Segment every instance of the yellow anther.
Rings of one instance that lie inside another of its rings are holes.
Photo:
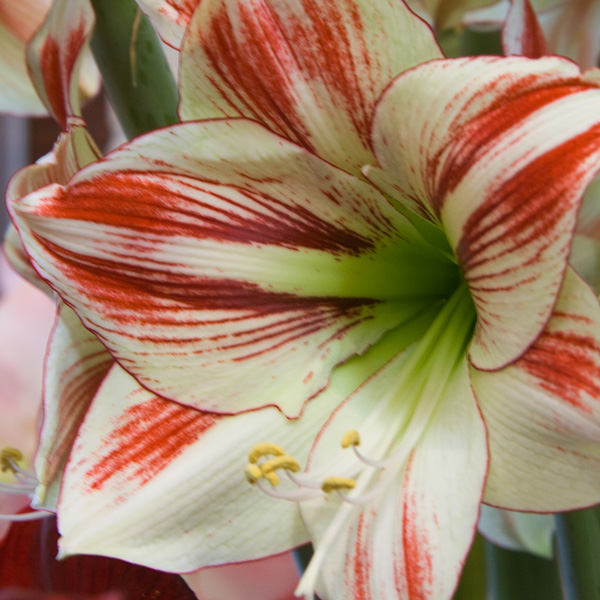
[[[343,436],[341,444],[342,448],[347,448],[351,446],[360,446],[360,437],[358,432],[354,430],[349,430]]]
[[[280,482],[279,478],[275,471],[270,471],[264,472],[260,465],[250,463],[246,465],[244,471],[245,475],[248,482],[253,485],[260,479],[263,478],[269,482],[273,486],[277,486]]]
[[[21,452],[14,448],[8,447],[0,450],[0,467],[2,472],[11,471],[15,474],[16,470],[14,464],[19,462],[23,460],[23,456]]]
[[[280,482],[280,480],[278,476],[275,471],[270,471],[268,472],[263,472],[263,476],[273,487],[277,486]]]
[[[244,471],[246,478],[250,484],[254,484],[259,478],[263,477],[263,473],[261,469],[258,465],[249,463],[245,468]]]
[[[257,463],[259,459],[265,456],[280,456],[285,455],[285,451],[279,446],[275,444],[271,443],[260,443],[253,447],[248,456],[249,463]]]
[[[271,459],[263,463],[260,467],[262,472],[266,475],[267,473],[282,469],[288,470],[294,472],[300,471],[300,465],[296,459],[287,455],[283,455]]]
[[[333,476],[325,479],[322,483],[321,487],[322,491],[326,493],[330,493],[334,491],[343,490],[350,490],[354,488],[356,484],[354,480],[348,478]]]

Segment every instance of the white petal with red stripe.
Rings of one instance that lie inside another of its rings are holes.
[[[354,172],[372,160],[369,137],[373,109],[380,94],[395,75],[421,62],[442,56],[430,28],[409,10],[403,2],[392,0],[345,0],[338,2],[315,2],[311,0],[219,0],[214,2],[201,2],[192,18],[182,47],[180,113],[183,120],[244,116],[262,122],[274,131],[304,146],[332,163]]]
[[[38,506],[55,509],[58,489],[62,475],[74,441],[82,421],[100,385],[114,361],[104,347],[92,333],[85,329],[73,311],[62,303],[57,316],[57,321],[50,340],[45,368],[44,387],[44,418],[36,458],[35,469],[40,485],[36,491],[36,501]]]
[[[569,270],[553,315],[543,333],[519,361],[499,372],[487,373],[472,369],[473,386],[489,430],[490,450],[490,470],[484,499],[493,505],[521,510],[554,512],[598,503],[600,498],[600,308],[595,294],[573,271]]]
[[[368,456],[381,450],[382,441],[392,435],[397,441],[387,457],[398,453],[408,435],[415,443],[404,449],[404,460],[387,465],[378,477],[368,473],[368,466],[356,479],[357,487],[346,495],[351,498],[369,495],[369,487],[362,487],[362,481],[371,479],[370,485],[379,492],[362,504],[352,505],[331,497],[327,501],[315,500],[301,504],[301,511],[316,548],[315,559],[319,565],[318,573],[307,572],[297,591],[309,598],[314,576],[317,594],[322,598],[365,599],[394,598],[409,600],[417,598],[445,599],[451,597],[475,531],[487,465],[487,452],[485,428],[471,390],[466,362],[463,358],[448,381],[435,409],[424,420],[405,410],[399,402],[396,411],[378,411],[376,404],[382,402],[379,389],[395,389],[397,376],[404,360],[401,356],[375,376],[336,413],[319,440],[311,464],[324,457],[320,442],[331,437],[329,428],[340,433],[363,414],[358,426],[361,431],[360,451]],[[399,429],[389,430],[400,421],[404,421],[405,434]],[[416,429],[421,432],[413,439]]]
[[[116,365],[109,374],[87,414],[76,441],[64,476],[58,510],[62,554],[85,553],[104,554],[168,571],[182,572],[213,564],[251,559],[283,551],[307,541],[308,537],[299,517],[296,504],[270,498],[248,484],[244,475],[248,451],[257,443],[267,441],[279,444],[303,461],[318,430],[358,376],[358,384],[369,374],[371,366],[367,360],[365,366],[343,371],[336,385],[309,405],[301,420],[288,420],[274,407],[228,417],[204,413],[156,397],[139,387],[135,381]]]
[[[202,409],[228,413],[269,405],[279,405],[288,415],[297,415],[306,401],[326,385],[332,368],[354,355],[362,353],[383,334],[450,293],[457,281],[456,267],[434,249],[410,240],[412,228],[371,186],[339,170],[252,122],[242,120],[227,122],[187,123],[146,136],[81,172],[67,187],[50,186],[14,204],[13,211],[28,250],[40,272],[109,348],[121,365],[155,393]],[[260,389],[253,384],[261,376]]]
[[[478,57],[452,61],[438,61],[423,65],[397,78],[379,104],[374,126],[374,144],[380,167],[366,170],[367,176],[381,188],[443,226],[469,284],[479,317],[469,355],[478,368],[496,369],[516,359],[532,344],[549,318],[563,279],[580,198],[597,170],[600,153],[600,89],[581,75],[574,64],[558,58],[539,59]],[[431,95],[433,85],[444,90],[443,94]]]

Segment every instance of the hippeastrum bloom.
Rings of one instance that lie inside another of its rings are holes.
[[[476,525],[480,501],[517,510],[556,511],[599,502],[600,307],[594,294],[567,263],[579,200],[597,167],[600,150],[600,89],[593,78],[563,59],[477,58],[432,61],[399,75],[377,103],[370,140],[378,164],[365,169],[365,176],[387,194],[251,120],[231,119],[184,123],[143,136],[79,172],[67,185],[52,184],[11,204],[26,250],[38,270],[118,360],[88,410],[66,468],[58,510],[63,552],[105,553],[169,570],[188,570],[210,562],[238,560],[287,548],[307,538],[287,498],[296,500],[317,551],[298,591],[309,598],[314,588],[322,598],[450,597]],[[242,447],[255,445],[246,473],[271,499],[244,485]],[[278,470],[292,478],[294,489],[271,488]],[[296,471],[311,450],[305,473]]]

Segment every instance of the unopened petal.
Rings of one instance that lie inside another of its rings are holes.
[[[28,46],[27,53],[27,60],[34,85],[44,104],[63,130],[67,130],[67,121],[69,117],[80,116],[79,93],[79,65],[92,33],[94,21],[94,12],[88,0],[61,0],[54,3],[48,16]]]

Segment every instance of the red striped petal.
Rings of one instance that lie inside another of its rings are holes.
[[[506,59],[485,57],[429,63],[400,76],[380,101],[374,128],[375,147],[381,168],[367,170],[368,177],[380,187],[433,220],[441,221],[469,284],[479,317],[469,355],[478,368],[497,369],[518,357],[536,339],[551,314],[566,266],[577,212],[584,190],[596,172],[600,153],[600,91],[568,61],[554,58],[531,61],[521,58]],[[431,85],[441,86],[445,94],[431,95]]]
[[[404,463],[387,465],[379,474],[372,477],[371,488],[381,485],[380,493],[366,503],[358,506],[345,504],[333,495],[329,499],[302,503],[301,510],[317,552],[323,559],[315,587],[319,596],[369,599],[390,598],[451,598],[475,531],[487,466],[486,431],[470,387],[466,361],[462,361],[454,373],[436,410]],[[374,390],[386,390],[388,397],[403,361],[394,359],[361,388],[332,418],[318,439],[311,458],[310,473],[341,438],[341,433],[357,426],[361,432],[360,450],[370,458],[380,458],[382,440],[390,440],[390,425],[402,410],[374,413],[372,399]],[[360,488],[367,472],[357,476],[357,486],[347,496],[368,494],[370,487]],[[349,457],[338,461],[334,454],[329,462],[343,473],[351,461]],[[354,459],[356,472],[373,470]],[[409,427],[410,413],[394,434],[401,439],[400,427]],[[306,578],[296,591],[309,592]],[[330,528],[337,521],[340,527],[334,533]]]
[[[520,510],[553,512],[595,504],[600,501],[600,376],[600,308],[594,292],[572,271],[568,269],[558,302],[546,329],[519,361],[499,372],[487,373],[472,370],[473,386],[489,430],[491,460],[485,500],[494,505]]]
[[[248,484],[244,476],[247,454],[255,444],[267,440],[283,445],[302,460],[306,458],[311,441],[339,398],[333,394],[308,408],[302,420],[291,421],[275,410],[255,411],[231,417],[204,413],[156,397],[143,389],[117,365],[108,375],[87,413],[72,451],[63,480],[58,508],[61,536],[60,547],[62,556],[78,553],[103,554],[170,571],[183,572],[209,565],[253,559],[286,550],[308,541],[295,504],[269,498]]]
[[[73,311],[65,305],[61,305],[56,325],[49,343],[44,384],[44,418],[36,460],[36,474],[41,484],[36,493],[43,506],[54,508],[62,475],[74,441],[84,417],[100,385],[114,362],[110,355],[94,335],[85,329]]]
[[[183,120],[243,116],[257,120],[276,132],[304,146],[332,163],[355,172],[363,165],[372,161],[369,133],[374,105],[381,92],[396,74],[419,63],[441,55],[430,29],[401,2],[390,0],[345,0],[341,2],[316,2],[312,0],[289,0],[282,2],[267,0],[220,0],[200,4],[192,19],[182,48],[180,113]]]
[[[158,394],[206,410],[230,413],[273,404],[296,416],[305,402],[327,384],[331,370],[352,355],[361,353],[384,334],[445,294],[456,283],[456,271],[448,260],[403,238],[408,223],[369,185],[338,170],[247,120],[182,125],[147,136],[82,172],[67,188],[49,187],[15,204],[14,209],[25,243],[38,268],[119,361],[143,385]],[[265,158],[261,161],[254,152],[257,146]],[[261,372],[261,388],[253,385]]]

